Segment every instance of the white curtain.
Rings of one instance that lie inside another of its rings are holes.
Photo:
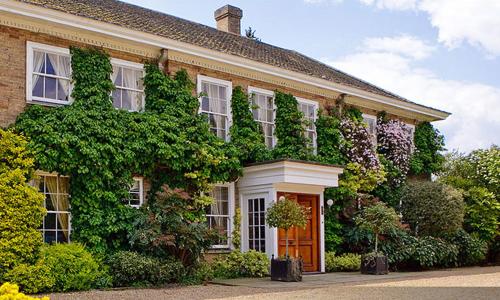
[[[61,212],[69,212],[69,179],[65,177],[53,176],[45,176],[46,187],[47,187],[52,205],[56,211]],[[57,213],[58,229],[59,230],[63,231],[64,236],[68,239],[69,231],[69,213]]]
[[[71,77],[70,76],[70,70],[71,66],[69,57],[52,54],[47,54],[47,57],[54,69],[55,75],[67,78]],[[69,93],[70,81],[62,79],[57,79],[58,84],[60,84],[64,92],[64,96],[59,95],[57,99],[68,99]]]
[[[223,109],[223,102],[220,100],[226,100],[226,88],[221,86],[213,85],[209,85],[209,110],[211,112],[215,112],[221,114],[226,114],[227,108],[227,103],[225,109]],[[226,117],[218,115],[214,115],[214,120],[216,125],[217,131],[217,135],[222,138],[225,138],[225,133],[226,127],[225,125]],[[223,133],[221,129],[225,131]]]
[[[33,72],[42,73],[44,73],[44,70],[42,70],[43,65],[44,61],[45,53],[34,51],[33,60]],[[40,78],[40,75],[34,75],[33,77],[32,90],[32,92],[35,88],[37,83]]]
[[[113,96],[113,104],[115,106],[117,106],[121,108],[121,96],[118,90],[116,90],[117,85],[120,85],[120,87],[122,83],[120,82],[116,82],[120,71],[120,67],[114,66],[113,64],[112,69],[113,67],[113,71],[111,75],[111,79],[112,81],[115,86],[115,92],[114,90],[113,95],[116,93],[116,95],[118,95],[116,99],[115,100],[115,96]]]
[[[123,85],[123,86],[128,88],[137,89],[137,78],[136,78],[134,70],[123,68],[122,67]],[[131,110],[136,111],[138,106],[136,93],[134,92],[128,91],[124,91],[125,94],[125,92],[129,94],[128,100],[129,98],[130,103],[125,105]],[[122,103],[124,99],[122,95]],[[123,102],[122,105],[123,107]]]

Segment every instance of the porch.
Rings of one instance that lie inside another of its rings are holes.
[[[260,163],[252,164],[244,168],[242,177],[237,184],[239,202],[242,214],[241,231],[241,251],[247,251],[252,249],[266,253],[269,258],[285,255],[285,237],[284,231],[268,227],[265,222],[265,213],[268,208],[281,197],[286,197],[297,202],[311,210],[311,214],[305,229],[295,228],[288,233],[290,256],[303,258],[305,272],[325,272],[325,266],[324,259],[325,255],[324,234],[324,204],[323,193],[326,187],[338,187],[338,175],[342,173],[342,167],[318,163],[293,160],[277,160]]]

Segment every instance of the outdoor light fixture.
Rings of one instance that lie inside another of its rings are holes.
[[[331,207],[333,205],[334,201],[332,199],[328,199],[327,202],[328,207]]]
[[[284,196],[280,196],[279,199],[279,201],[284,201],[285,199],[285,197]]]

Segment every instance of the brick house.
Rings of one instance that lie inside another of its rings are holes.
[[[0,127],[9,126],[28,105],[70,105],[71,77],[69,46],[97,46],[105,48],[112,58],[113,72],[112,78],[117,90],[113,92],[114,107],[138,112],[144,107],[144,95],[142,87],[143,61],[158,57],[165,72],[172,73],[185,68],[196,86],[196,93],[204,92],[208,95],[200,98],[200,112],[208,115],[212,131],[221,138],[227,139],[231,120],[230,104],[232,87],[241,86],[251,95],[254,103],[259,106],[253,112],[255,118],[262,126],[267,146],[275,146],[273,90],[280,90],[292,94],[299,100],[299,108],[309,120],[314,121],[320,109],[343,94],[345,101],[361,110],[371,133],[375,134],[376,114],[385,110],[390,118],[398,118],[413,128],[418,122],[442,120],[448,117],[449,113],[412,102],[326,65],[297,52],[277,47],[241,36],[240,20],[243,15],[240,9],[227,5],[215,11],[216,29],[169,15],[113,0],[27,0],[19,1],[5,0],[0,2]],[[214,186],[212,196],[218,201],[207,214],[210,225],[221,228],[228,234],[228,239],[213,248],[221,252],[231,250],[230,236],[235,208],[240,206],[242,213],[242,250],[254,249],[272,255],[283,254],[284,243],[278,231],[265,225],[264,210],[284,193],[312,209],[312,217],[306,229],[296,233],[292,240],[291,253],[297,253],[304,258],[306,271],[324,271],[324,245],[323,192],[325,188],[337,186],[340,167],[297,161],[282,160],[250,165],[244,169],[244,175],[235,183],[227,183]],[[71,236],[71,216],[69,210],[69,181],[67,177],[41,172],[36,184],[46,196],[47,215],[43,227],[45,241],[68,242]],[[128,204],[139,207],[144,202],[148,188],[148,180],[137,176],[131,189]],[[305,131],[315,145],[316,129],[311,125]]]

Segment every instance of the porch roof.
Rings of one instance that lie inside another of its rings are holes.
[[[326,164],[322,163],[287,159],[269,161],[250,164],[243,169],[243,175],[238,182],[238,187],[243,188],[264,185],[291,184],[309,185],[327,187],[338,187],[338,175],[344,172],[342,166]]]

